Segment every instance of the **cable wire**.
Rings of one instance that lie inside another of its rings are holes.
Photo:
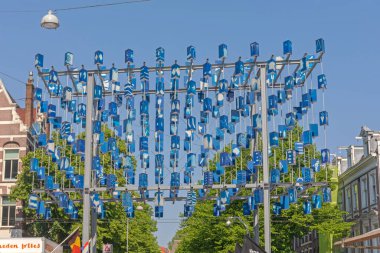
[[[22,81],[19,79],[15,77],[1,71],[0,70],[0,74],[7,77],[8,78],[9,78],[24,85],[26,85],[26,82]]]
[[[73,7],[62,8],[58,8],[53,10],[54,12],[67,11],[74,10],[91,8],[100,7],[114,6],[117,5],[128,4],[142,2],[147,2],[152,0],[128,0],[130,1],[125,1],[109,3],[101,4],[88,5]],[[1,10],[0,13],[32,13],[43,12],[47,10],[41,9],[37,10],[37,9],[33,10]]]
[[[54,10],[55,12],[64,11],[74,10],[83,9],[92,8],[101,7],[112,6],[126,4],[142,2],[147,2],[151,0],[131,0],[129,1],[116,2],[112,3],[100,4],[89,5],[73,7],[63,8],[59,8]]]
[[[0,13],[33,13],[42,12],[46,10],[1,10]]]

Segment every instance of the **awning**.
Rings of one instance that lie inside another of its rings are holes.
[[[353,248],[351,247],[359,248],[363,248],[380,249],[380,245],[378,246],[356,246],[353,244],[364,242],[375,238],[379,238],[380,236],[380,228],[373,230],[363,234],[354,237],[348,238],[343,239],[334,243],[334,246],[339,246],[343,248]]]

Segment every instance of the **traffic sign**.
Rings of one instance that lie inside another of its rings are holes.
[[[113,251],[113,245],[111,244],[104,244],[103,247],[103,253],[112,253]]]

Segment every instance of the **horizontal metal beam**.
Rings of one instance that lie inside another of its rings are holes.
[[[185,201],[187,200],[187,197],[183,196],[179,197],[173,198],[168,197],[164,197],[164,200],[168,202]],[[154,202],[156,198],[147,198],[133,197],[133,201],[136,202]],[[199,201],[210,200],[215,200],[219,197],[213,196],[204,197],[201,198],[199,197],[195,198]],[[104,202],[119,202],[120,200],[121,199],[109,198],[102,198],[100,199]],[[243,200],[247,199],[248,196],[234,196],[230,198],[232,199],[230,200]],[[52,204],[59,203],[59,201],[55,200],[46,200],[45,203],[48,204]],[[83,203],[82,199],[77,199],[72,201],[75,203]]]
[[[243,185],[229,184],[213,185],[209,187],[206,187],[202,185],[197,185],[189,186],[191,185],[180,186],[177,190],[193,190],[206,189],[204,190],[213,189],[218,189],[239,188],[240,190],[245,188],[250,189],[262,188],[264,184],[261,183],[257,184],[249,184]],[[101,187],[89,188],[90,192],[110,192],[115,190],[124,192],[128,191],[135,192],[140,192],[141,189],[137,186],[131,185],[126,186],[128,187],[118,187],[114,189],[110,189],[105,187]],[[53,194],[54,190],[34,189],[32,193],[40,194],[45,193],[49,195],[53,200],[46,200],[45,203],[48,204],[57,204],[58,202]],[[161,185],[160,187],[156,186],[150,186],[144,190],[153,191],[166,191],[174,189],[167,185]],[[175,198],[165,197],[164,198],[165,201],[174,203],[177,201],[182,202],[187,200],[187,196],[180,196]],[[271,184],[271,188],[272,190],[277,187],[287,188],[295,186],[291,183],[279,183],[277,184]],[[133,197],[133,202],[154,202],[156,198],[149,198]],[[61,192],[70,193],[76,192],[82,194],[84,190],[73,188],[65,188],[60,190]],[[313,183],[305,183],[300,185],[311,187],[314,186],[325,186],[329,183],[325,182],[317,182]],[[201,197],[197,197],[197,201],[216,200],[218,196],[207,196]],[[236,195],[232,197],[231,196],[231,200],[244,200],[251,195],[238,196]],[[112,198],[102,198],[101,200],[104,202],[117,202],[121,199],[117,199],[110,197]],[[271,199],[277,199],[282,195],[275,194],[271,194]],[[75,203],[82,203],[84,199],[76,199],[72,201]]]
[[[303,59],[292,60],[288,59],[286,60],[276,61],[276,65],[280,66],[289,65],[300,65],[302,60]],[[244,63],[244,67],[250,67],[254,66],[261,67],[267,67],[267,61],[257,61],[255,62],[248,62]],[[118,69],[118,73],[139,73],[141,68],[133,67],[133,68],[122,68]],[[163,71],[164,72],[171,71],[171,66],[164,66],[162,67],[148,67],[149,72]],[[211,64],[213,68],[234,68],[236,63],[224,63],[222,64]],[[78,75],[80,70],[69,70],[71,71],[64,70],[66,71],[57,71],[59,76],[72,75]],[[89,74],[109,74],[109,69],[102,70],[96,69],[87,70]],[[321,59],[321,55],[319,55],[318,58],[309,60],[310,63],[319,63]],[[203,65],[192,65],[192,70],[198,70],[203,69]],[[49,73],[43,73],[39,67],[39,76],[42,77],[49,76]],[[190,66],[184,65],[185,66],[180,66],[180,70],[189,70]]]
[[[132,191],[139,192],[140,190],[157,191],[167,191],[175,189],[189,191],[189,190],[212,189],[230,189],[234,188],[245,189],[243,188],[250,189],[263,188],[263,183],[255,183],[251,184],[240,185],[234,184],[215,184],[209,187],[202,185],[182,185],[178,188],[174,188],[169,185],[159,185],[161,186],[155,185],[149,186],[143,190],[136,185],[129,185],[122,187],[117,187],[112,189],[105,187],[97,187],[89,188],[89,192],[108,192],[111,190],[124,192],[127,191]],[[314,186],[319,187],[328,185],[327,182],[316,182],[312,183],[300,183],[299,186],[313,187]],[[271,188],[273,189],[277,187],[286,188],[292,187],[296,185],[289,183],[278,183],[276,184],[270,184]],[[73,188],[64,188],[59,190],[62,192],[76,192],[80,193],[84,190]],[[51,193],[51,190],[39,189],[34,189],[33,192],[36,193]]]
[[[156,90],[154,89],[155,90],[150,90],[143,92],[145,91],[137,90],[133,91],[133,95],[150,94],[156,94]],[[215,86],[213,86],[206,88],[202,89],[198,88],[195,90],[198,92],[202,91],[207,92],[207,91],[212,92],[217,92],[219,88]],[[123,95],[127,92],[123,91],[115,92],[107,91],[102,93],[104,96],[119,95]],[[241,90],[250,90],[250,86],[248,85],[243,85],[237,88],[231,88],[230,90],[236,91]],[[285,84],[281,83],[278,83],[274,84],[268,85],[269,88],[283,88]],[[73,92],[71,97],[82,97],[84,93],[77,92]],[[184,88],[179,88],[179,89],[175,91],[177,93],[186,93],[188,89]],[[170,89],[166,89],[165,88],[164,93],[165,94],[175,93],[174,92],[174,91]],[[59,98],[59,96],[56,96],[52,95],[51,98]]]
[[[88,75],[93,74],[98,75],[101,80],[104,95],[107,96],[118,94],[125,94],[125,91],[115,92],[104,91],[104,83],[101,74],[109,74],[110,69],[100,70],[100,65],[97,65],[97,69],[88,70]],[[76,97],[83,96],[83,93],[78,92],[77,88],[74,84],[74,75],[79,75],[79,70],[69,70],[68,65],[66,71],[59,71],[57,72],[59,76],[69,76],[76,91],[71,96]],[[276,66],[280,66],[279,73],[280,75],[286,64],[287,65],[296,65],[294,72],[301,66],[302,58],[298,60],[290,60],[290,55],[287,55],[286,59],[280,61],[276,61]],[[254,66],[261,67],[267,67],[267,61],[260,61],[258,62],[256,56],[252,62],[248,62],[244,63],[244,67],[250,67],[249,72],[250,77],[252,70]],[[307,72],[306,77],[307,78],[315,67],[317,63],[322,62],[323,52],[318,55],[317,59],[311,59],[307,61],[310,63],[314,63],[311,69]],[[195,70],[203,69],[203,65],[194,65],[191,61],[190,65],[180,66],[181,70],[191,70],[191,72]],[[119,73],[139,73],[141,69],[136,67],[130,68],[129,63],[127,68],[118,69]],[[221,69],[228,68],[234,68],[236,63],[224,63],[224,59],[221,64],[212,64],[212,67]],[[148,67],[149,72],[153,72],[158,71],[162,72],[167,71],[171,71],[171,66],[165,66],[161,67]],[[48,86],[47,82],[44,77],[49,76],[49,73],[42,72],[41,68],[37,66],[38,74],[42,80],[44,84],[46,89],[48,90]],[[270,88],[281,88],[285,87],[283,83],[277,83],[279,76],[278,74],[274,83],[267,86]],[[149,94],[155,94],[157,90],[150,90],[145,92],[141,91],[134,91],[132,95]],[[247,79],[242,86],[237,89],[240,90],[245,90],[250,87],[247,83]],[[204,90],[213,91],[217,91],[219,87],[210,87]],[[186,92],[186,88],[182,88],[176,91],[176,92],[181,93]],[[165,93],[175,92],[169,89],[165,90]],[[51,98],[58,98],[58,96],[50,95]],[[198,87],[197,92],[202,91]],[[304,54],[303,58],[304,57],[308,54]],[[219,70],[219,74],[222,73]],[[190,77],[192,74],[190,72]],[[219,81],[219,75],[218,76]]]

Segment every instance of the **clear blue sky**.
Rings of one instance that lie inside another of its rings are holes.
[[[380,84],[377,76],[376,63],[380,56],[380,17],[378,13],[380,5],[379,0],[316,0],[306,1],[302,0],[274,1],[236,0],[232,1],[218,0],[153,0],[149,2],[94,9],[79,10],[58,13],[62,26],[56,31],[41,30],[39,22],[47,10],[81,5],[117,1],[73,0],[58,1],[44,0],[20,0],[16,1],[0,1],[0,70],[25,81],[30,70],[34,70],[33,63],[35,53],[44,53],[46,66],[54,65],[58,68],[63,68],[64,52],[69,51],[75,53],[75,63],[93,67],[93,53],[99,49],[104,51],[106,62],[108,66],[114,61],[120,67],[124,60],[124,50],[129,47],[135,50],[136,65],[140,67],[143,61],[153,64],[155,57],[155,49],[159,46],[166,48],[166,62],[171,65],[176,58],[181,62],[185,61],[187,45],[194,45],[197,50],[197,62],[203,63],[207,57],[213,60],[217,58],[217,46],[221,43],[226,43],[229,48],[229,57],[233,62],[239,56],[249,56],[249,43],[259,41],[262,59],[267,59],[271,54],[282,55],[282,41],[289,39],[293,41],[293,48],[296,56],[300,56],[307,51],[313,53],[316,39],[321,37],[325,39],[327,53],[324,58],[324,70],[328,79],[328,91],[326,103],[330,116],[330,126],[328,130],[328,146],[335,151],[337,146],[355,143],[354,137],[358,134],[362,125],[366,125],[373,129],[380,129],[380,118],[377,110],[380,91]],[[165,245],[175,233],[176,223],[159,223],[158,237],[160,245]],[[14,99],[24,98],[24,89],[16,82],[0,74]],[[41,10],[40,12],[22,13],[4,13],[3,10]]]

